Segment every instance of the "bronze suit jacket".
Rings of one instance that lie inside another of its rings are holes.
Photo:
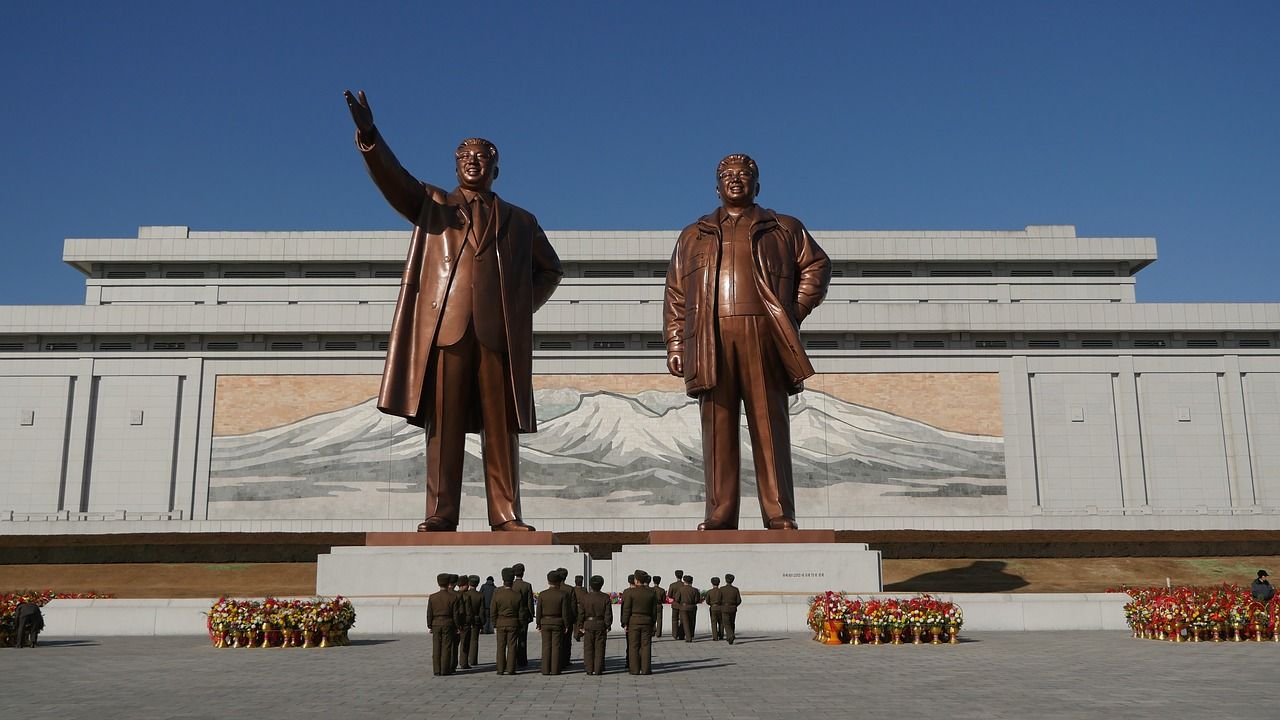
[[[824,300],[831,277],[830,259],[797,218],[756,207],[751,233],[756,286],[767,311],[772,338],[792,383],[791,394],[803,389],[803,381],[815,373],[799,338],[799,324]],[[682,354],[686,391],[691,397],[716,386],[716,326],[717,272],[720,262],[721,233],[718,210],[699,219],[681,232],[668,269],[664,305],[664,336],[668,354]]]
[[[419,181],[403,168],[377,131],[370,146],[356,141],[373,180],[393,208],[414,225],[389,340],[378,405],[381,412],[406,418],[412,424],[425,427],[430,418],[422,415],[423,400],[433,389],[425,380],[444,306],[448,301],[458,257],[469,230],[470,214],[460,190],[448,191]],[[501,279],[501,302],[505,320],[509,371],[515,406],[512,410],[520,432],[537,432],[532,389],[532,314],[550,298],[563,274],[559,259],[532,213],[500,200],[494,195],[496,225],[493,249],[496,253]],[[469,431],[480,430],[479,412],[470,417]]]

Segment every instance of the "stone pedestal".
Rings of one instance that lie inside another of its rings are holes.
[[[731,531],[697,532],[700,542],[696,544],[664,544],[654,540],[655,533],[651,533],[651,545],[626,545],[612,557],[610,587],[620,588],[625,585],[627,575],[639,569],[661,577],[664,588],[675,580],[674,571],[678,569],[694,576],[694,585],[704,591],[711,587],[710,579],[730,573],[736,575],[735,586],[744,593],[802,594],[810,595],[827,590],[841,590],[853,593],[879,592],[882,587],[881,559],[879,551],[871,551],[866,544],[850,543],[789,541],[782,539],[789,531],[758,531],[774,542],[719,542],[715,540],[736,540]]]
[[[379,596],[425,596],[437,590],[436,577],[438,573],[477,574],[483,583],[488,575],[501,586],[501,568],[522,562],[526,568],[524,579],[538,590],[545,588],[548,571],[561,567],[567,568],[571,582],[575,575],[588,575],[589,558],[573,546],[551,544],[551,533],[388,533],[370,534],[365,547],[337,547],[317,557],[317,593],[324,596],[340,595],[351,598]],[[514,536],[522,537],[526,543],[516,543]]]

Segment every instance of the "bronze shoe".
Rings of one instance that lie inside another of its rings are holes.
[[[697,530],[701,531],[710,530],[725,530],[734,529],[729,524],[712,519],[708,519],[697,526]]]
[[[456,530],[456,524],[440,517],[429,517],[417,526],[417,532],[448,532]]]
[[[514,519],[492,527],[492,531],[535,531],[534,527],[525,523],[518,519]]]
[[[784,517],[780,517],[769,520],[768,529],[773,530],[794,530],[798,529],[798,526],[794,520]]]

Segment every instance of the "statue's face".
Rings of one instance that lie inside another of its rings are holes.
[[[459,184],[466,189],[474,191],[489,191],[498,174],[498,168],[497,163],[486,147],[479,145],[465,145],[458,148],[455,155],[456,163],[456,171]]]
[[[744,163],[733,162],[724,166],[718,173],[717,192],[723,203],[731,207],[747,207],[754,203],[756,197],[759,192],[759,182],[754,172]]]

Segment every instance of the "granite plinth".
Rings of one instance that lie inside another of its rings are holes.
[[[547,531],[519,532],[490,532],[374,532],[365,534],[365,546],[524,546],[552,545],[554,541],[554,533]]]
[[[434,545],[335,547],[317,557],[317,593],[321,595],[342,595],[348,597],[391,596],[425,596],[437,590],[436,577],[439,573],[477,574],[482,580],[491,575],[497,584],[501,584],[501,569],[520,562],[526,566],[525,579],[539,589],[544,588],[548,571],[563,567],[569,571],[570,581],[576,575],[589,575],[589,557],[570,545]],[[480,533],[496,535],[505,533]]]
[[[879,592],[882,588],[881,555],[861,543],[784,542],[780,543],[661,544],[627,545],[613,555],[610,565],[612,587],[624,587],[627,575],[639,569],[662,577],[664,587],[675,580],[674,571],[678,569],[694,576],[694,585],[703,590],[709,589],[711,576],[723,578],[727,572],[736,575],[735,585],[744,593],[812,594],[828,590],[841,590],[853,593]],[[769,535],[785,531],[768,531]]]
[[[836,542],[835,531],[831,529],[795,530],[762,530],[702,530],[650,531],[649,536],[649,544],[654,545],[672,545],[681,544],[694,545],[717,544],[751,544],[832,543]]]

